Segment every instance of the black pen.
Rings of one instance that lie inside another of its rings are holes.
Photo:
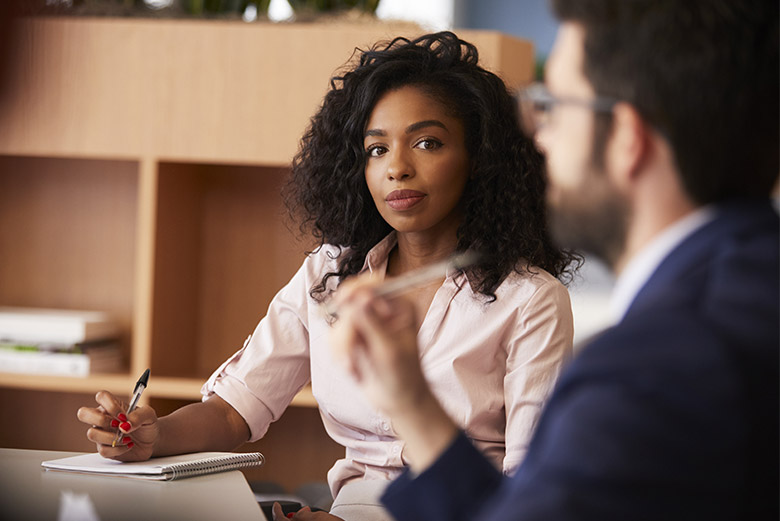
[[[150,369],[146,369],[135,385],[130,404],[126,412],[127,417],[136,407],[143,392],[147,386],[150,373]],[[116,447],[117,442],[119,441],[122,435],[122,432],[118,427],[116,436],[112,443],[112,447]]]

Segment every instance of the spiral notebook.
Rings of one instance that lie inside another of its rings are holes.
[[[41,464],[46,470],[63,471],[96,475],[123,477],[140,479],[166,481],[263,465],[265,459],[261,453],[200,452],[196,453],[150,459],[146,461],[125,463],[104,458],[97,453],[79,455],[60,459],[45,461]]]

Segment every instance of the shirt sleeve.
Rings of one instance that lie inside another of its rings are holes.
[[[216,394],[229,403],[246,421],[251,431],[250,441],[256,441],[265,434],[270,424],[278,419],[298,392],[310,381],[308,309],[313,303],[308,294],[311,282],[321,270],[317,269],[315,260],[310,256],[292,279],[273,299],[266,314],[242,348],[234,354],[215,371],[201,389],[204,401]]]
[[[503,465],[504,473],[512,474],[523,460],[543,407],[553,390],[563,367],[572,355],[573,321],[569,297],[566,288],[555,279],[543,282],[519,312],[515,336],[509,342],[504,388],[506,411],[506,452]]]

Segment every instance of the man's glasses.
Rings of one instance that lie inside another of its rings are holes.
[[[611,98],[599,96],[590,99],[571,97],[558,97],[551,94],[543,84],[535,83],[520,91],[517,96],[521,123],[525,132],[530,136],[534,134],[549,122],[555,107],[562,105],[575,106],[602,113],[610,113],[618,101]]]

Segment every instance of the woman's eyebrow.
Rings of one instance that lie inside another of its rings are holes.
[[[419,130],[428,127],[433,126],[441,128],[448,132],[448,128],[441,121],[437,120],[424,120],[419,122],[411,124],[406,128],[405,133],[408,134]]]
[[[422,120],[424,121],[417,122],[410,125],[405,129],[405,133],[408,134],[427,127],[433,126],[441,128],[447,131],[449,131],[445,124],[438,120]],[[383,137],[388,135],[384,129],[370,129],[365,132],[365,137],[374,136],[378,136]]]

